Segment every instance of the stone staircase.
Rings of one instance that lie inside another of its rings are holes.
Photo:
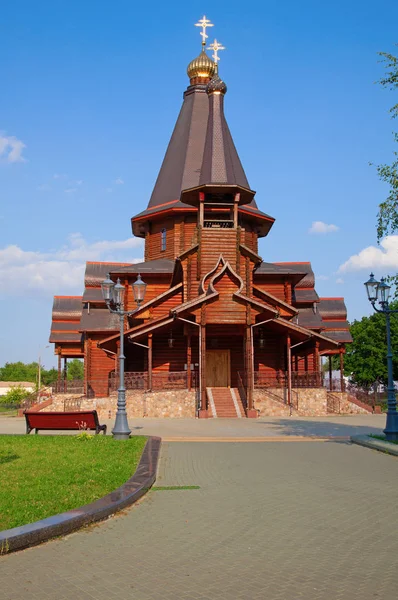
[[[209,410],[209,416],[216,418],[245,418],[246,416],[244,408],[237,388],[223,388],[206,388],[207,394]]]

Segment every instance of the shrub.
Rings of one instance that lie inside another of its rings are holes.
[[[6,394],[0,397],[0,405],[5,405],[11,407],[20,407],[21,402],[31,393],[22,386],[13,386]]]

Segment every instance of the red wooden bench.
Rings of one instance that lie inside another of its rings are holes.
[[[29,434],[34,428],[36,434],[41,430],[94,430],[98,434],[102,431],[106,435],[107,426],[99,424],[97,410],[91,411],[59,412],[25,412],[26,426],[26,433]]]

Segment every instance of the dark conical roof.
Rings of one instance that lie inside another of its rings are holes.
[[[218,183],[250,189],[241,163],[225,118],[222,104],[223,96],[211,93],[208,97],[207,91],[215,91],[211,87],[207,90],[205,85],[197,85],[189,86],[184,95],[184,100],[148,205],[148,210],[168,203],[179,201],[178,206],[182,207],[186,204],[180,201],[182,192],[195,188],[203,184]],[[212,171],[212,165],[218,165],[225,175],[220,179],[218,175]],[[256,208],[254,199],[249,206]]]
[[[209,109],[208,99],[205,85],[196,85],[188,88],[184,95],[184,101],[173,132],[160,170],[147,209],[180,199],[182,189],[193,187],[199,184],[200,173],[203,156]]]

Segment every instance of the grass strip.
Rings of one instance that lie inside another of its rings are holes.
[[[200,489],[200,486],[194,486],[196,485],[192,486],[155,486],[151,487],[152,491],[170,491],[187,490]]]
[[[369,438],[370,437],[383,441],[394,444],[398,445],[398,441],[387,440],[385,436],[383,435],[373,434],[369,434]]]
[[[117,488],[130,478],[135,471],[146,442],[146,437],[133,437],[126,441],[116,441],[110,436],[81,434],[76,436],[33,435],[29,436],[0,436],[0,531],[26,524],[76,508],[98,499]]]

